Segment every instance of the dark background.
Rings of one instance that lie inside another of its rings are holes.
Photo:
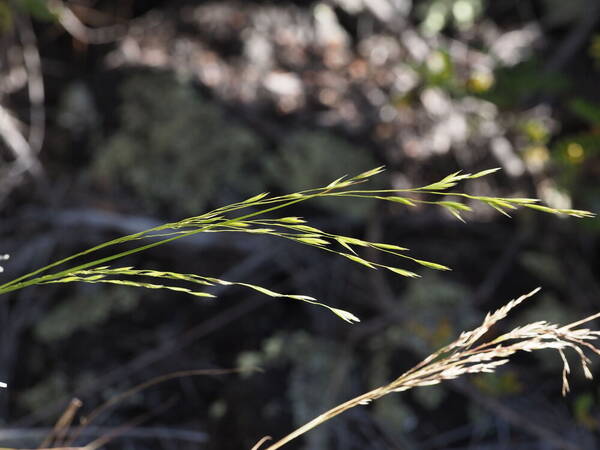
[[[457,170],[471,172],[499,166],[503,171],[465,184],[466,192],[482,195],[538,197],[551,206],[600,211],[600,3],[595,0],[501,0],[147,1],[14,1],[1,1],[0,252],[12,254],[1,277],[7,280],[109,239],[202,212],[261,192],[286,193],[326,184],[339,177],[386,164],[388,170],[374,180],[375,187],[398,188],[427,184]],[[564,219],[523,210],[509,219],[476,204],[465,225],[441,210],[342,200],[302,204],[285,214],[304,216],[328,231],[407,246],[418,256],[453,267],[453,272],[420,271],[420,280],[397,279],[312,249],[260,237],[210,235],[206,240],[173,243],[125,260],[124,265],[192,273],[254,283],[280,291],[308,294],[357,314],[363,321],[353,327],[310,305],[269,298],[238,288],[223,289],[216,301],[138,289],[75,284],[35,287],[4,296],[0,305],[0,379],[10,385],[0,393],[1,445],[35,448],[75,396],[83,402],[75,420],[138,384],[175,371],[260,366],[262,373],[190,376],[162,382],[122,401],[99,417],[77,444],[82,445],[125,424],[125,429],[106,448],[250,448],[262,435],[282,436],[334,405],[395,378],[432,351],[478,323],[487,312],[541,284],[543,292],[515,312],[500,328],[537,320],[565,323],[600,310],[600,229],[597,219]],[[555,353],[519,356],[496,373],[391,396],[336,418],[288,447],[312,449],[596,449],[599,445],[598,384],[585,381],[574,363],[571,395],[560,397],[561,360]]]

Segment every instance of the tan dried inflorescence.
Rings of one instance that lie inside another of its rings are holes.
[[[587,328],[576,328],[581,325],[600,317],[600,312],[576,322],[563,326],[542,321],[534,322],[514,329],[490,340],[476,345],[496,323],[505,318],[511,310],[538,292],[541,288],[537,288],[531,292],[511,301],[492,313],[488,313],[480,326],[470,331],[464,332],[453,342],[430,355],[414,367],[388,384],[375,389],[352,399],[322,414],[269,447],[265,450],[274,450],[339,414],[356,406],[368,404],[372,401],[394,392],[406,391],[416,387],[434,385],[446,380],[452,380],[469,373],[490,373],[509,361],[509,357],[520,351],[530,352],[535,350],[554,349],[558,351],[563,363],[562,386],[562,394],[566,395],[569,390],[568,376],[571,370],[564,351],[570,348],[576,352],[586,378],[592,380],[593,376],[589,368],[590,360],[583,351],[587,349],[600,356],[600,348],[591,342],[600,337],[600,331],[594,331]]]

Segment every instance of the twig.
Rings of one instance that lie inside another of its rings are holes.
[[[38,154],[42,147],[44,141],[45,131],[45,104],[44,106],[45,93],[41,62],[37,41],[29,16],[17,15],[18,25],[18,32],[23,50],[23,58],[27,73],[28,92],[30,104],[30,113],[29,136],[28,141],[30,149],[33,154]]]
[[[137,427],[124,431],[120,436],[132,439],[147,439],[164,438],[199,443],[205,443],[208,439],[207,433],[185,429],[155,426],[153,427]],[[5,442],[9,441],[26,440],[36,441],[51,433],[53,429],[48,427],[32,428],[16,428],[4,427],[0,432],[0,441]],[[115,429],[111,427],[91,426],[81,432],[82,437],[96,437],[105,435],[109,432]]]
[[[124,24],[117,24],[100,28],[91,28],[86,26],[73,12],[73,11],[60,0],[52,0],[51,5],[52,9],[57,12],[59,22],[67,32],[81,42],[88,44],[104,44],[116,41],[124,37],[128,30],[128,26]]]
[[[61,416],[52,430],[39,446],[39,448],[49,447],[54,440],[57,446],[62,446],[65,437],[69,430],[71,423],[72,423],[76,413],[82,405],[82,403],[78,398],[74,398]]]
[[[553,429],[534,422],[528,417],[512,408],[508,407],[501,402],[493,398],[476,391],[462,380],[456,380],[450,384],[456,390],[466,395],[472,400],[479,404],[512,425],[535,437],[541,441],[544,441],[558,448],[566,450],[579,450],[579,446],[571,443],[563,438],[560,434],[556,433]]]
[[[197,376],[218,375],[236,373],[244,371],[244,369],[235,368],[233,369],[208,369],[188,370],[169,373],[152,379],[142,383],[124,392],[113,397],[103,404],[96,408],[86,417],[82,420],[81,424],[72,434],[67,444],[71,446],[89,425],[106,411],[112,407],[130,397],[155,385],[174,379],[186,377]]]
[[[16,159],[16,168],[13,175],[20,175],[28,171],[34,175],[39,175],[42,171],[41,166],[29,144],[19,130],[15,119],[5,107],[0,104],[0,135],[3,139],[8,147],[13,153]]]
[[[269,300],[263,297],[259,297],[244,301],[206,320],[182,334],[178,334],[167,340],[159,347],[142,353],[127,364],[114,369],[95,379],[94,383],[79,390],[74,394],[78,397],[89,396],[99,391],[108,385],[130,377],[134,373],[154,363],[170,356],[175,352],[187,347],[201,338],[209,335],[265,305]],[[64,404],[64,400],[47,406],[36,411],[27,418],[17,421],[18,424],[30,424],[42,419],[50,417],[62,409]],[[258,255],[248,260],[260,266],[270,256]]]
[[[559,72],[569,61],[579,49],[600,19],[600,3],[596,0],[587,0],[582,6],[583,13],[581,14],[581,18],[577,23],[573,24],[571,31],[557,49],[552,53],[553,55],[545,66],[545,71],[550,72]]]

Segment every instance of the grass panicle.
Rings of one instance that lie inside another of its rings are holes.
[[[242,201],[221,207],[201,215],[187,218],[109,241],[19,277],[0,286],[0,295],[34,285],[72,282],[105,283],[175,291],[206,298],[213,296],[198,288],[226,284],[243,286],[270,296],[303,301],[326,308],[349,323],[359,320],[350,312],[324,304],[309,296],[277,293],[261,287],[241,282],[231,282],[197,275],[122,267],[112,268],[106,264],[132,254],[200,233],[230,232],[267,235],[285,239],[335,254],[372,269],[382,269],[404,277],[414,278],[419,276],[414,267],[399,267],[368,260],[359,254],[359,248],[369,248],[391,255],[412,265],[435,270],[451,270],[445,265],[420,259],[408,254],[408,248],[391,244],[370,242],[352,237],[330,233],[310,225],[302,217],[288,216],[273,219],[272,213],[300,202],[322,197],[357,198],[387,201],[408,207],[423,205],[435,205],[448,211],[457,218],[464,221],[461,214],[470,211],[471,207],[459,200],[482,202],[503,213],[522,207],[549,213],[579,217],[592,217],[591,212],[569,209],[556,209],[540,205],[537,199],[484,197],[449,191],[461,182],[489,175],[500,169],[489,169],[474,174],[455,172],[434,183],[417,188],[377,190],[358,189],[358,187],[383,171],[385,167],[378,167],[352,177],[341,177],[326,186],[278,196],[262,193]],[[104,249],[139,242],[139,246],[86,262],[73,263]],[[52,268],[68,266],[53,273]]]
[[[453,342],[427,357],[418,364],[388,384],[372,390],[335,407],[317,417],[275,443],[265,448],[265,450],[275,450],[338,415],[352,408],[368,404],[372,401],[395,392],[403,392],[417,387],[434,385],[448,380],[452,380],[467,374],[492,373],[508,362],[511,356],[519,352],[529,352],[546,349],[552,349],[557,351],[563,363],[562,386],[563,397],[569,392],[569,381],[570,367],[565,354],[565,350],[572,349],[578,358],[583,372],[587,379],[593,379],[588,356],[585,351],[600,355],[600,348],[595,341],[600,337],[600,331],[594,331],[580,326],[600,317],[600,313],[588,317],[576,322],[563,326],[542,321],[531,323],[514,329],[488,341],[480,342],[491,328],[507,316],[510,311],[537,293],[539,288],[511,301],[496,311],[487,315],[480,326],[468,332],[464,332]],[[252,448],[258,450],[267,439],[264,438]]]
[[[472,174],[456,172],[426,186],[404,189],[359,189],[361,185],[385,169],[378,167],[352,177],[341,177],[326,186],[279,196],[262,193],[242,201],[221,207],[209,212],[108,241],[0,285],[0,295],[35,285],[76,282],[116,284],[151,289],[165,289],[204,298],[215,297],[205,289],[219,285],[233,285],[247,288],[268,296],[307,302],[327,309],[350,324],[360,320],[350,312],[327,305],[310,296],[280,293],[248,283],[228,281],[201,275],[126,267],[111,267],[109,263],[130,255],[200,233],[231,232],[266,235],[286,239],[343,257],[371,269],[382,269],[411,279],[419,276],[415,269],[382,264],[361,256],[360,249],[366,248],[390,255],[409,264],[435,270],[451,270],[445,265],[420,259],[408,254],[409,248],[393,244],[374,242],[328,232],[308,224],[304,218],[294,216],[272,217],[273,213],[301,202],[323,197],[356,198],[385,201],[407,207],[434,205],[444,209],[463,222],[462,214],[472,211],[469,203],[480,202],[508,216],[510,211],[523,208],[554,214],[583,218],[595,216],[587,211],[572,209],[557,209],[539,204],[538,199],[477,196],[451,190],[462,182],[490,175],[499,169],[490,169]],[[600,332],[579,327],[599,317],[600,313],[562,327],[545,321],[533,322],[487,341],[481,342],[491,328],[507,316],[510,311],[535,294],[539,288],[514,300],[487,316],[479,327],[463,333],[453,342],[434,353],[390,383],[372,390],[327,411],[265,449],[274,450],[349,409],[366,404],[391,393],[405,391],[418,386],[429,386],[472,373],[490,373],[506,363],[516,352],[555,349],[563,361],[562,394],[568,393],[570,367],[564,351],[571,349],[577,356],[585,376],[591,380],[590,360],[585,351],[600,355],[600,350],[595,342]],[[89,256],[108,248],[113,248],[113,254],[94,259]],[[268,441],[264,438],[254,446],[255,450]],[[118,249],[123,244],[134,244],[134,248]],[[85,449],[94,450],[98,445],[88,445]],[[8,258],[5,254],[0,261]]]

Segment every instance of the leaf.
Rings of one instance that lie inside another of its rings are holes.
[[[558,214],[558,211],[552,208],[546,206],[534,204],[525,204],[524,206],[528,208],[533,209],[544,212],[554,214]]]
[[[347,311],[336,308],[333,308],[329,307],[330,310],[344,320],[349,323],[360,322],[360,319],[353,314]]]
[[[433,191],[442,190],[446,190],[457,185],[457,183],[453,182],[444,182],[440,181],[417,189],[422,190],[435,190]]]
[[[365,179],[378,174],[384,171],[385,170],[385,166],[380,166],[378,167],[362,173],[352,178],[354,180],[358,180]]]
[[[384,200],[402,204],[415,207],[416,205],[414,202],[409,199],[403,197],[397,196],[386,196],[384,197],[376,197],[383,200]]]
[[[596,126],[600,125],[600,106],[582,99],[574,99],[568,105],[570,110],[582,119],[588,122],[592,126]]]
[[[510,214],[509,214],[503,209],[495,203],[491,202],[486,202],[488,205],[496,210],[507,217],[511,218]]]
[[[395,273],[405,277],[414,278],[418,278],[421,276],[416,273],[403,269],[389,266],[385,266],[386,268],[387,269]]]
[[[464,223],[466,223],[466,222],[462,217],[458,211],[452,208],[446,207],[446,208],[453,216],[459,220]]]
[[[281,294],[270,290],[263,287],[247,283],[245,283],[240,282],[235,284],[240,286],[244,286],[257,291],[268,296],[273,297],[281,297],[285,296]]]
[[[596,216],[595,214],[589,211],[584,210],[568,209],[562,209],[558,210],[560,213],[569,215],[574,217],[581,218],[592,218]]]
[[[235,285],[236,283],[228,281],[215,278],[208,277],[204,277],[205,279],[213,282],[214,283],[227,286]]]
[[[479,178],[496,172],[502,169],[500,168],[491,168],[493,169],[489,169],[481,171],[469,176],[468,178],[471,179]]]
[[[344,178],[346,178],[347,175],[345,175],[335,180],[326,186],[326,190],[327,189],[333,188],[341,184],[340,188],[341,187],[347,183],[341,183]]]
[[[451,174],[439,181],[426,186],[419,188],[414,189],[417,190],[445,190],[451,187],[456,186],[458,181],[471,178],[473,176],[470,174],[464,174],[460,175],[461,171],[456,172]]]
[[[413,259],[413,261],[419,264],[432,269],[439,270],[449,271],[452,270],[448,267],[440,264],[422,260],[417,259]]]
[[[437,204],[451,209],[465,211],[472,211],[472,208],[462,203],[451,201],[438,201]]]
[[[278,219],[258,218],[278,209],[319,196],[355,197],[386,200],[413,207],[420,203],[437,203],[462,221],[460,213],[471,209],[468,205],[453,201],[429,202],[403,197],[406,192],[420,192],[432,195],[452,195],[486,203],[507,216],[506,209],[514,209],[520,206],[544,212],[581,217],[595,217],[592,212],[574,209],[557,209],[537,204],[538,199],[480,197],[459,193],[441,192],[455,185],[461,180],[477,178],[494,173],[499,169],[490,169],[471,174],[452,173],[439,181],[423,187],[399,190],[341,190],[342,187],[359,184],[367,178],[383,171],[383,166],[360,174],[348,180],[342,177],[325,187],[270,198],[261,203],[270,194],[262,193],[241,202],[215,209],[202,215],[185,219],[175,223],[167,223],[150,229],[112,240],[43,267],[0,286],[0,294],[17,290],[37,284],[77,282],[123,284],[130,286],[177,291],[204,297],[213,297],[213,295],[184,287],[138,281],[133,277],[148,277],[160,280],[176,280],[206,286],[217,284],[245,286],[272,297],[282,297],[304,301],[327,308],[345,320],[353,321],[356,317],[346,311],[329,307],[308,296],[281,294],[259,286],[232,282],[191,274],[136,269],[132,267],[111,268],[107,266],[92,268],[96,264],[102,264],[188,236],[198,233],[227,232],[261,233],[294,240],[330,251],[372,269],[383,267],[399,275],[413,278],[420,276],[412,271],[371,262],[357,255],[353,246],[371,247],[435,270],[451,270],[444,265],[416,259],[402,253],[406,248],[390,244],[373,243],[360,239],[330,234],[305,224],[304,219],[292,216]],[[129,250],[117,252],[52,274],[49,270],[95,252],[104,251],[107,247],[140,240],[147,239],[152,241]],[[237,217],[228,217],[230,213],[251,206],[268,205]],[[348,253],[324,247],[333,241],[337,241]],[[252,228],[264,225],[274,228]],[[389,193],[398,195],[383,196]],[[334,192],[332,188],[340,189]]]
[[[372,269],[376,269],[376,266],[374,265],[370,262],[366,260],[355,255],[345,253],[341,253],[339,254],[353,261],[366,266]]]
[[[245,229],[239,230],[245,233],[263,234],[267,234],[276,233],[276,230],[271,228],[257,228],[253,229]],[[216,230],[216,232],[220,232],[222,230]],[[212,230],[208,230],[206,231],[210,231]]]
[[[517,204],[526,204],[537,203],[541,201],[539,199],[529,198],[503,198],[502,200]]]
[[[303,219],[299,217],[285,217],[283,218],[277,219],[277,223],[278,222],[289,224],[302,224],[307,222]]]
[[[492,203],[502,208],[515,209],[518,207],[514,205],[509,202],[499,198],[490,198],[487,202]]]
[[[43,284],[49,283],[74,282],[99,283],[103,283],[145,288],[152,289],[162,289],[186,293],[195,296],[201,297],[214,298],[216,295],[200,291],[194,291],[190,289],[182,287],[148,283],[130,280],[116,279],[110,279],[94,277],[67,277],[67,278],[49,281]]]
[[[266,295],[273,297],[286,298],[303,301],[322,307],[326,308],[348,323],[360,322],[360,319],[353,314],[345,310],[331,307],[323,303],[318,302],[315,298],[305,295],[283,294],[278,293],[259,286],[246,283],[235,283],[235,284],[248,287]]]
[[[345,248],[352,253],[356,255],[356,251],[349,245],[343,240],[339,238],[336,238],[336,239],[340,245],[341,245]]]
[[[251,224],[245,222],[239,221],[232,221],[234,222],[229,222],[228,221],[227,226],[231,227],[240,228],[247,228],[251,226]]]
[[[524,204],[525,207],[532,209],[538,210],[544,212],[555,214],[562,214],[571,216],[579,218],[591,218],[595,217],[595,214],[589,211],[584,210],[570,209],[559,209],[551,208],[546,206],[535,204]]]
[[[39,20],[46,21],[56,21],[59,13],[51,9],[48,4],[45,0],[21,0],[15,4],[23,9],[33,17]]]
[[[405,251],[410,250],[407,248],[398,246],[393,244],[381,243],[370,243],[370,246],[373,247],[381,249],[392,250],[401,251]]]
[[[264,192],[264,193],[259,194],[249,198],[241,202],[243,204],[253,203],[258,201],[264,198],[270,194],[268,192]]]
[[[322,231],[314,227],[309,226],[305,225],[297,225],[293,227],[294,230],[303,231],[311,233],[316,233],[320,235],[322,234]]]
[[[350,244],[356,245],[364,247],[370,246],[368,242],[360,239],[344,236],[338,236],[337,239],[340,239]]]
[[[285,295],[282,294],[279,296],[303,301],[311,302],[312,303],[317,302],[317,300],[313,297],[305,295],[303,295],[285,294]]]
[[[330,244],[330,242],[326,241],[326,240],[318,238],[306,237],[300,237],[298,238],[293,238],[297,241],[311,245],[321,246]]]

